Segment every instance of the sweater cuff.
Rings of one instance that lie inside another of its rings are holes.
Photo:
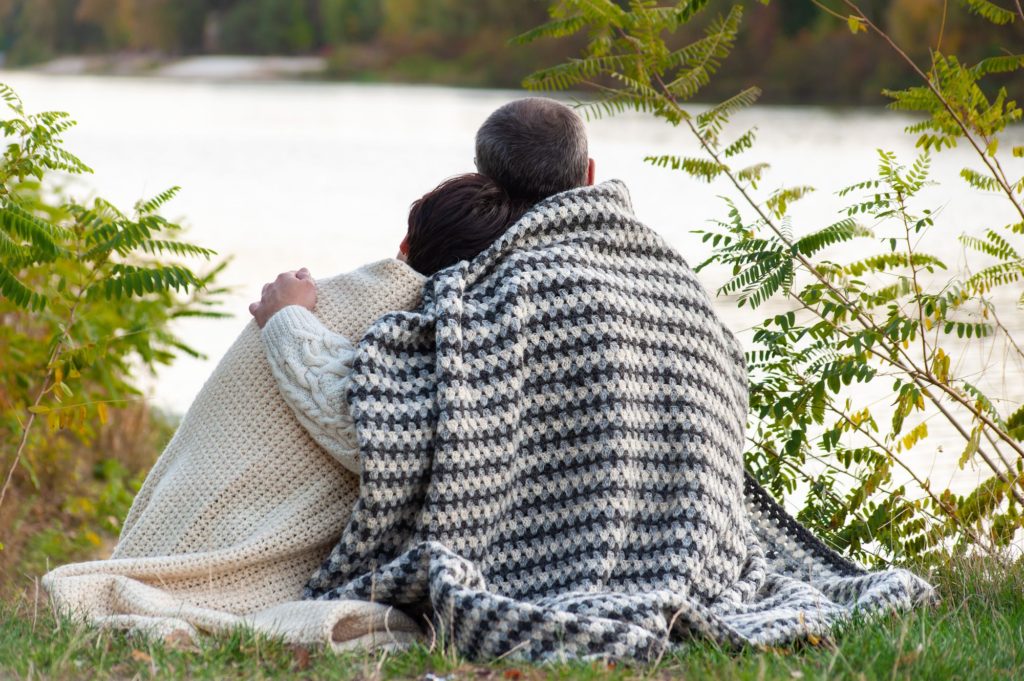
[[[293,344],[297,337],[312,337],[321,336],[327,332],[326,327],[307,309],[298,305],[289,305],[276,312],[266,323],[261,333],[263,340],[266,345],[278,348]]]

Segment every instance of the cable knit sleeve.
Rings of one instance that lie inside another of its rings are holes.
[[[301,424],[319,445],[351,471],[360,473],[359,451],[347,397],[355,349],[352,342],[343,336],[328,330],[308,309],[293,305],[284,308],[273,315],[262,331],[263,342],[269,362],[282,394]]]

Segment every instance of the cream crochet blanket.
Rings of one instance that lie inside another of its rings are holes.
[[[364,601],[301,601],[302,588],[336,542],[358,495],[359,479],[316,445],[282,397],[266,357],[258,328],[250,321],[207,380],[134,501],[111,559],[62,566],[45,575],[42,582],[57,609],[82,616],[95,625],[143,630],[163,636],[181,630],[194,638],[198,631],[219,632],[241,625],[300,644],[328,644],[335,649],[401,645],[421,635],[416,623],[395,608]],[[317,315],[327,327],[358,341],[370,323],[388,311],[414,308],[420,298],[424,278],[398,260],[385,260],[318,283]]]

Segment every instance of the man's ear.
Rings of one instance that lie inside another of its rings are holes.
[[[595,166],[596,164],[593,158],[588,159],[587,184],[589,186],[595,185],[595,181],[596,173]]]

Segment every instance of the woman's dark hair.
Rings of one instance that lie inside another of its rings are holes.
[[[408,231],[406,239],[408,264],[420,273],[429,276],[460,261],[471,259],[487,248],[521,217],[530,204],[510,199],[506,192],[491,179],[479,173],[470,173],[449,178],[412,204],[408,221]]]

